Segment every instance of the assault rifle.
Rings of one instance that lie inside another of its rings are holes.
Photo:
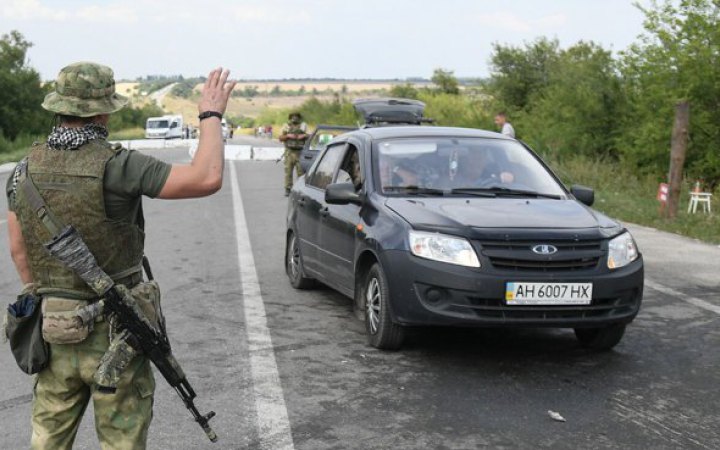
[[[105,313],[118,328],[125,341],[136,351],[144,353],[152,362],[181,398],[195,420],[202,428],[210,441],[217,442],[217,436],[208,423],[216,414],[212,411],[202,416],[194,404],[196,394],[186,378],[182,369],[172,354],[170,344],[164,326],[156,327],[146,317],[125,286],[116,284],[101,268],[78,232],[71,226],[65,226],[52,240],[45,244],[49,252],[70,268],[92,288],[103,300]],[[98,386],[100,392],[114,392],[114,387]]]

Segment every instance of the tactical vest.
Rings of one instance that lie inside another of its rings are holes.
[[[293,150],[302,150],[307,139],[288,139],[285,141],[285,145],[288,149]],[[307,132],[302,129],[302,124],[296,125],[292,123],[288,123],[287,134],[304,134]]]
[[[106,218],[103,190],[103,180],[106,163],[119,151],[103,140],[92,140],[75,150],[53,150],[42,144],[33,147],[28,157],[28,173],[49,208],[61,222],[75,227],[80,233],[102,269],[117,282],[131,285],[137,283],[141,272],[144,243],[144,232],[139,226]],[[25,242],[29,265],[39,293],[84,299],[97,298],[96,294],[80,278],[49,254],[42,244],[52,238],[25,198],[23,190],[19,185],[16,190],[16,210]]]

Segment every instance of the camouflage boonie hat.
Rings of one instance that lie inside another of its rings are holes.
[[[128,102],[128,98],[115,92],[115,84],[113,71],[109,67],[89,62],[79,62],[64,67],[59,73],[55,86],[55,91],[48,94],[45,98],[42,107],[46,110],[63,115],[82,117],[89,117],[116,112],[124,107]]]
[[[288,116],[288,120],[290,120],[294,117],[292,116],[297,116],[301,121],[303,117],[301,113],[297,111],[292,111]]]

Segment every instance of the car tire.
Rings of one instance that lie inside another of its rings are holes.
[[[369,270],[365,279],[363,291],[365,311],[365,322],[369,345],[382,350],[396,350],[401,347],[404,337],[404,328],[392,321],[390,310],[390,297],[387,282],[383,271],[380,265],[376,263]]]
[[[285,257],[285,261],[286,273],[293,288],[298,289],[309,289],[315,286],[315,280],[304,275],[304,269],[302,257],[295,233],[290,233],[287,241]]]
[[[610,350],[620,342],[624,334],[626,328],[626,324],[614,324],[609,326],[597,328],[574,328],[576,337],[583,347],[591,350],[600,351],[606,351]]]

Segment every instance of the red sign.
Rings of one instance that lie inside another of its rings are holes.
[[[668,199],[669,189],[669,185],[666,183],[660,183],[657,194],[657,200],[663,203],[666,203]]]

